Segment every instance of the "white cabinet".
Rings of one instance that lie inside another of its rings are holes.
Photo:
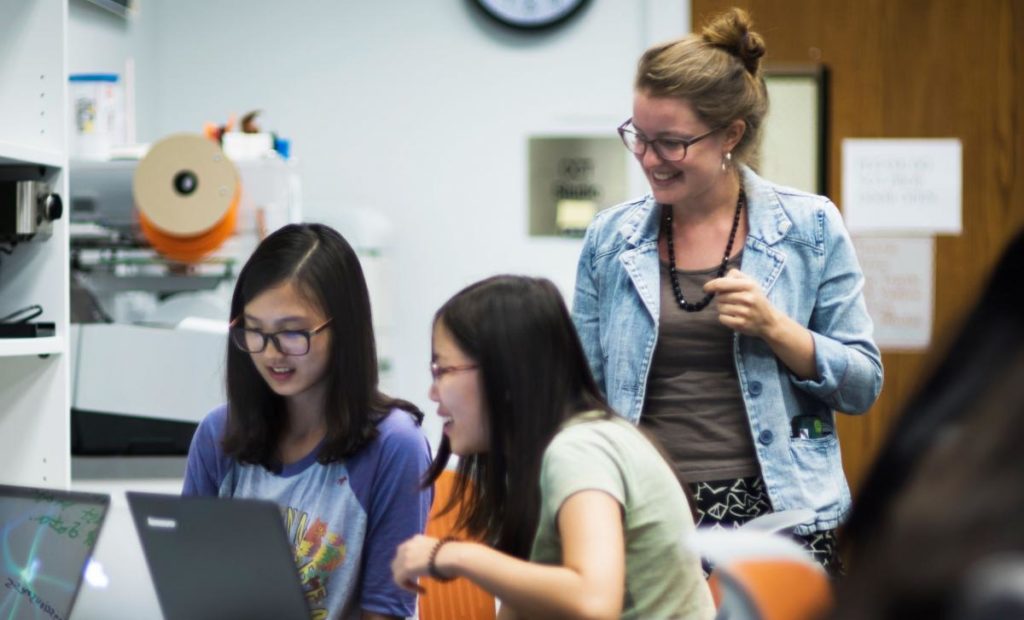
[[[0,317],[34,303],[42,307],[44,313],[35,320],[54,322],[57,328],[55,337],[24,339],[0,338],[0,483],[67,488],[70,481],[69,367],[66,344],[69,324],[69,271],[67,213],[55,222],[50,239],[20,242],[9,255],[0,252]],[[66,0],[0,0],[0,178],[19,170],[43,170],[46,179],[67,205],[67,137]]]

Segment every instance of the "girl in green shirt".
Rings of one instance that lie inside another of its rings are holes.
[[[433,329],[430,396],[444,422],[444,437],[428,477],[429,484],[441,475],[452,453],[460,456],[457,481],[446,511],[458,506],[458,526],[488,544],[415,536],[400,546],[392,566],[395,582],[414,591],[421,576],[447,580],[462,575],[503,601],[500,617],[712,618],[715,610],[697,558],[681,542],[695,528],[681,484],[655,447],[630,424],[614,416],[595,385],[568,312],[556,287],[549,280],[499,275],[470,286],[453,297],[436,313]]]

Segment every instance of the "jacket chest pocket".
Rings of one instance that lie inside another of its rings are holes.
[[[817,512],[837,504],[841,495],[838,477],[842,475],[839,461],[838,438],[834,433],[820,438],[790,438],[789,449],[794,462],[797,481],[804,497],[808,499]]]

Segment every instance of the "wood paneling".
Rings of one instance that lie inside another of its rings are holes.
[[[842,139],[868,137],[905,138],[956,137],[963,142],[963,235],[937,238],[933,348],[926,354],[884,353],[885,383],[879,402],[864,417],[841,416],[839,429],[846,471],[854,490],[858,487],[890,425],[972,305],[996,259],[1013,234],[1024,226],[1024,44],[1016,33],[1024,32],[1024,3],[1017,0],[736,0],[692,0],[693,25],[698,29],[708,17],[733,5],[750,10],[757,30],[767,41],[766,63],[822,62],[830,69],[829,109],[828,194],[839,204],[842,188],[840,152]]]

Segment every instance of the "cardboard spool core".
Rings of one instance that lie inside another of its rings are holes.
[[[237,222],[240,196],[239,172],[215,142],[196,134],[176,134],[158,142],[140,162],[134,174],[133,194],[143,235],[160,254],[172,260],[188,263],[198,262],[221,246],[233,233]]]

